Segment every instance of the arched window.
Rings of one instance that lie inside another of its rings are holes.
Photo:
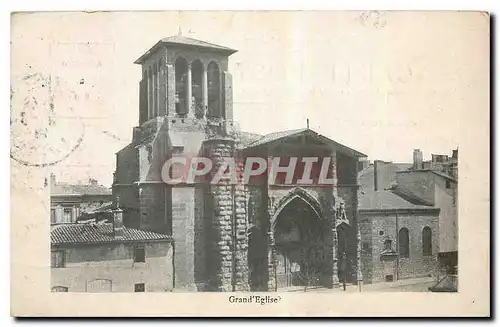
[[[158,109],[157,110],[157,116],[164,115],[165,113],[165,107],[164,109],[165,104],[163,101],[164,96],[165,98],[164,92],[165,86],[163,80],[164,82],[163,71],[164,67],[162,58],[160,59],[158,63],[157,80],[158,89],[157,96]]]
[[[158,80],[159,82],[158,71],[158,67],[156,63],[153,66],[153,118],[157,116],[158,116],[158,107],[159,107],[158,103],[159,97],[158,98],[159,89]]]
[[[52,287],[51,291],[54,292],[68,292],[68,287],[60,286],[54,286],[56,287]]]
[[[399,256],[403,258],[408,258],[409,256],[409,233],[407,228],[401,228],[399,232],[398,238]]]
[[[149,67],[147,73],[148,94],[148,119],[151,119],[153,116],[153,91],[154,93],[153,84],[153,80],[152,71],[151,67]]]
[[[204,114],[203,93],[203,75],[204,71],[202,62],[200,60],[196,60],[191,64],[192,72],[192,110],[194,110],[194,113],[197,118],[202,118]]]
[[[111,292],[112,290],[112,284],[111,280],[105,279],[94,279],[96,280],[89,281],[87,284],[87,292],[92,293],[96,293]]]
[[[218,67],[217,63],[212,61],[208,64],[207,68],[208,90],[208,108],[207,117],[221,117],[221,97],[220,78],[221,78],[219,66]]]
[[[184,58],[180,57],[175,60],[175,105],[177,114],[183,116],[187,115],[188,111],[187,104],[188,104],[187,97],[187,92],[188,82],[187,78],[188,70],[188,66],[187,62]]]
[[[427,256],[432,255],[432,233],[431,228],[427,226],[423,228],[422,233],[422,251],[424,256]]]

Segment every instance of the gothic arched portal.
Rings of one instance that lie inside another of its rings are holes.
[[[274,220],[272,229],[274,234],[276,259],[276,280],[277,288],[291,287],[298,286],[304,287],[311,286],[321,286],[323,275],[328,272],[329,261],[327,257],[328,252],[325,245],[326,237],[325,233],[327,229],[319,211],[309,200],[299,195],[295,195],[279,210]]]

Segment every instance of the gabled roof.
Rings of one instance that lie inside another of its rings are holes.
[[[440,176],[446,179],[450,180],[454,182],[458,182],[457,178],[454,177],[449,175],[444,172],[434,170],[430,169],[419,169],[417,170],[411,170],[399,171],[396,173],[432,173],[436,175]]]
[[[134,62],[137,64],[140,64],[159,47],[163,45],[171,45],[188,47],[205,49],[222,53],[228,55],[228,56],[238,51],[227,47],[195,39],[179,35],[167,37],[162,39],[157,43],[149,50]]]
[[[270,133],[263,136],[250,143],[245,147],[250,148],[251,148],[275,141],[279,139],[284,138],[304,132],[307,129],[303,128],[301,129],[289,130],[277,132]]]
[[[360,212],[375,212],[408,210],[421,211],[436,210],[438,209],[420,199],[411,197],[401,193],[398,187],[397,189],[395,175],[393,179],[384,184],[391,184],[393,188],[374,190],[374,165],[371,165],[359,173],[359,183],[361,183],[359,201],[359,208]],[[394,173],[401,171],[405,171],[410,168],[413,164],[385,162],[385,165],[394,169]],[[386,177],[390,178],[388,174]]]
[[[65,196],[92,195],[112,195],[111,189],[102,185],[86,184],[66,184],[58,183],[51,186],[50,193],[51,191],[51,196],[62,196],[67,195]]]
[[[238,131],[236,132],[239,145],[240,149],[242,146],[243,148],[254,142],[259,139],[262,138],[262,135],[254,133],[245,132],[241,131]]]
[[[401,197],[392,191],[390,190],[371,190],[367,191],[363,191],[360,195],[359,200],[359,211],[373,211],[378,210],[382,211],[389,210],[436,210],[434,207],[421,204],[414,202],[413,203]]]
[[[305,135],[313,138],[318,140],[323,143],[339,149],[343,152],[351,155],[357,157],[366,157],[366,155],[353,149],[343,145],[328,138],[310,129],[304,128],[301,129],[289,130],[278,132],[271,133],[263,136],[255,141],[248,144],[245,148],[246,149],[254,148],[283,140],[289,137],[295,137],[301,135]]]
[[[51,245],[90,244],[113,243],[117,243],[143,241],[168,241],[172,239],[171,236],[144,230],[128,228],[123,228],[123,238],[117,238],[113,236],[113,226],[110,224],[92,224],[86,223],[84,224],[64,224],[51,226]]]

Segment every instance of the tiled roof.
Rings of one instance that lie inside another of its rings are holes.
[[[59,183],[51,185],[51,195],[111,195],[111,189],[102,185],[86,184],[64,184]]]
[[[454,177],[444,172],[441,172],[433,170],[433,173],[440,176],[453,181],[456,182],[458,182],[457,178]]]
[[[372,190],[368,191],[364,191],[360,194],[359,201],[359,210],[383,210],[406,209],[428,209],[432,210],[435,208],[431,206],[422,205],[413,203],[406,200],[396,194],[390,190],[379,190],[377,191]]]
[[[253,142],[249,143],[245,148],[253,148],[282,139],[293,136],[296,136],[300,134],[304,134],[321,142],[337,148],[346,153],[353,156],[360,157],[366,157],[366,155],[346,146],[332,140],[327,137],[320,134],[310,129],[304,128],[300,128],[302,129],[289,130],[267,134]]]
[[[110,224],[64,224],[51,226],[51,245],[78,244],[89,244],[112,243],[118,243],[140,241],[167,241],[172,239],[171,236],[166,235],[149,231],[129,228],[124,228],[122,238],[115,238],[113,235],[113,226]]]
[[[247,147],[254,147],[268,143],[272,142],[281,138],[288,137],[302,132],[306,130],[305,128],[301,128],[303,129],[289,130],[283,131],[270,133],[263,136],[255,141],[248,144]]]
[[[137,64],[141,64],[145,58],[149,57],[159,46],[163,44],[180,45],[185,46],[202,48],[211,49],[217,51],[222,52],[228,55],[235,53],[237,50],[227,47],[195,39],[178,35],[164,38],[157,42],[154,46],[134,62]]]
[[[237,135],[240,146],[245,147],[250,144],[263,137],[262,135],[253,133],[239,131],[238,133],[237,131]]]
[[[161,39],[161,43],[172,44],[185,45],[201,47],[222,50],[230,52],[236,52],[236,50],[223,46],[212,43],[191,38],[178,35],[174,35],[176,36],[172,36]]]

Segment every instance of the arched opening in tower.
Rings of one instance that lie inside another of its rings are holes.
[[[180,57],[175,60],[175,103],[176,113],[181,116],[187,115],[188,111],[187,104],[188,106],[187,96],[188,78],[188,66],[187,62],[184,58]]]
[[[327,229],[325,225],[325,221],[321,219],[316,211],[312,208],[310,204],[301,198],[295,198],[282,210],[276,219],[274,232],[275,236],[276,256],[277,261],[276,268],[276,279],[277,287],[281,288],[299,286],[305,287],[318,286],[322,286],[328,271],[329,262],[327,256],[328,251],[325,242],[325,238],[324,234]]]
[[[147,71],[147,81],[148,92],[147,90],[148,96],[147,102],[148,112],[148,119],[151,119],[154,115],[153,110],[154,104],[153,106],[154,97],[153,92],[154,94],[153,82],[153,78],[152,69],[150,66]]]
[[[194,110],[194,113],[197,118],[202,118],[204,114],[204,110],[205,110],[203,102],[203,65],[200,60],[196,60],[191,64],[192,72],[192,110]]]
[[[155,63],[153,66],[153,108],[152,112],[154,117],[158,116],[159,106],[158,100],[159,100],[158,94],[159,92],[159,86],[158,65]]]
[[[221,76],[220,75],[220,71],[219,67],[217,63],[212,61],[209,64],[207,68],[208,82],[208,107],[207,116],[213,118],[217,118],[221,117],[221,99],[220,80]]]

